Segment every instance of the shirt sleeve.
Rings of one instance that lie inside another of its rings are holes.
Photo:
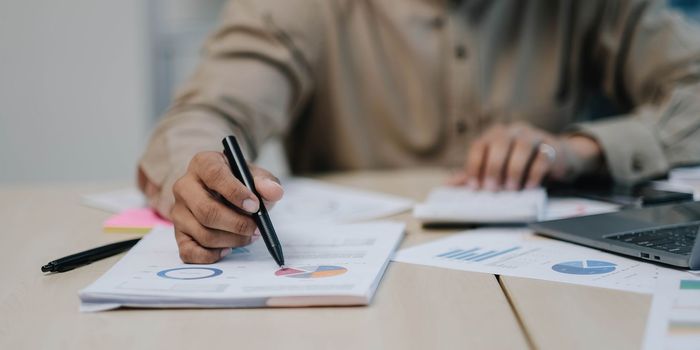
[[[608,172],[617,182],[631,184],[663,175],[673,166],[700,162],[700,31],[677,14],[666,9],[663,1],[605,1],[599,36],[592,54],[603,73],[602,82],[605,93],[622,104],[634,106],[629,114],[595,122],[576,124],[575,131],[597,139],[603,150]]]
[[[260,146],[270,137],[284,134],[298,112],[314,89],[313,68],[317,66],[323,41],[322,5],[316,1],[300,0],[231,0],[224,10],[219,28],[208,40],[204,47],[203,56],[197,70],[176,94],[173,105],[157,125],[139,164],[148,181],[161,188],[158,197],[149,200],[166,217],[173,202],[172,184],[183,175],[190,160],[197,153],[203,151],[221,151],[221,138],[231,133],[238,137],[249,159],[254,159]]]

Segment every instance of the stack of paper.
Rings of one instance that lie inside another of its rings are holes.
[[[685,167],[681,168],[677,168],[670,171],[668,175],[668,181],[672,183],[684,184],[696,189],[700,188],[700,167]]]
[[[654,187],[658,189],[678,192],[693,193],[695,201],[700,200],[700,167],[684,167],[674,169],[669,172],[667,180],[653,181]]]
[[[431,191],[426,202],[415,206],[413,213],[417,219],[427,224],[484,224],[507,223],[524,223],[533,222],[543,218],[546,209],[547,195],[544,189],[536,189],[520,191],[502,191],[498,192],[484,191],[473,191],[463,187],[440,187]]]
[[[125,306],[138,307],[291,307],[326,305],[365,305],[369,303],[379,283],[391,256],[403,236],[404,224],[391,222],[345,225],[278,227],[277,231],[285,253],[287,269],[278,269],[261,240],[247,247],[237,248],[220,262],[208,265],[183,264],[180,260],[172,228],[158,228],[146,236],[111,269],[94,283],[80,292],[82,311],[101,311]]]
[[[620,206],[616,204],[575,197],[556,197],[548,199],[547,207],[543,220],[553,220],[579,216],[599,214],[618,211]]]

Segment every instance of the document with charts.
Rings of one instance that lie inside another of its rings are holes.
[[[172,228],[158,227],[148,234],[102,277],[79,293],[82,311],[98,311],[123,307],[152,307],[156,308],[197,307],[218,308],[273,307],[294,307],[332,305],[365,305],[369,303],[382,277],[391,256],[402,238],[405,224],[393,222],[375,222],[369,223],[326,226],[322,225],[306,226],[302,225],[278,227],[278,235],[283,245],[287,268],[281,270],[270,256],[262,239],[249,246],[236,249],[218,263],[206,265],[183,264],[180,259]]]
[[[623,257],[593,249],[537,236],[525,229],[482,229],[469,231],[436,241],[399,251],[393,260],[395,261],[469,271],[546,280],[644,293],[651,293],[655,286],[657,279],[663,276],[690,276],[687,272],[664,267]]]
[[[685,350],[695,350],[700,348],[700,278],[694,276],[683,278],[665,278],[660,281],[655,291],[648,318],[644,345],[643,349],[649,350],[658,349]]]

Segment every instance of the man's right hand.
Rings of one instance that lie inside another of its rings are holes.
[[[230,253],[232,247],[244,246],[252,242],[259,234],[255,223],[249,214],[257,211],[260,206],[256,196],[234,177],[223,154],[219,152],[201,152],[193,157],[185,175],[176,181],[173,187],[175,202],[170,214],[175,226],[175,235],[182,261],[186,263],[206,264],[215,262]],[[266,203],[273,204],[282,198],[283,192],[278,179],[264,169],[249,164],[250,170],[254,178],[256,189]],[[237,208],[232,209],[217,199],[219,195]]]

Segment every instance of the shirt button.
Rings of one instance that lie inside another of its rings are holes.
[[[433,19],[432,19],[430,24],[431,24],[432,27],[436,29],[442,29],[445,25],[445,19],[442,17],[437,17]]]
[[[466,59],[467,57],[467,50],[465,46],[463,45],[459,45],[455,47],[455,56],[459,59]]]
[[[467,130],[467,126],[465,121],[461,120],[458,120],[456,124],[456,130],[458,134],[464,134]]]
[[[644,168],[644,163],[642,158],[640,155],[636,155],[632,157],[632,162],[631,166],[633,171],[638,173],[642,171]]]

